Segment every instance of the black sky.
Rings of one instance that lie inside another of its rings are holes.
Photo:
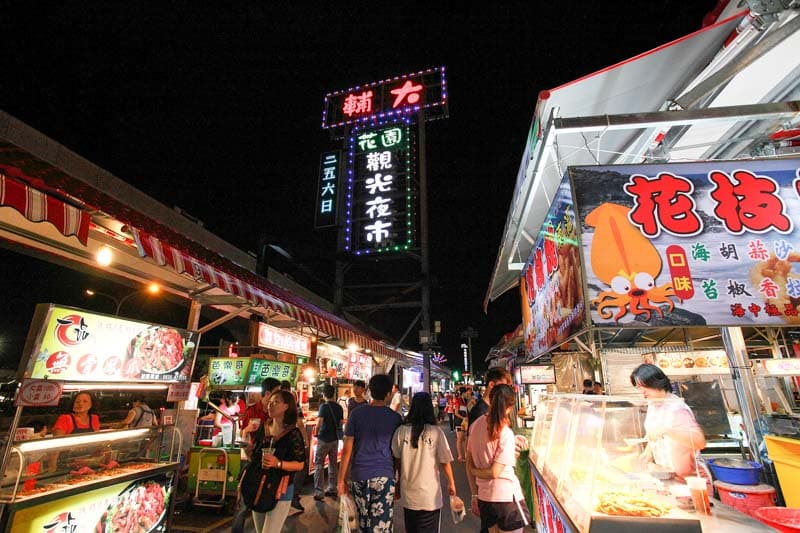
[[[0,82],[0,108],[169,206],[178,206],[203,221],[207,228],[242,249],[255,250],[259,233],[268,233],[324,278],[331,278],[334,234],[312,229],[319,153],[337,147],[320,127],[324,93],[433,66],[447,66],[451,118],[430,124],[428,131],[432,271],[439,284],[433,292],[433,318],[443,321],[442,346],[456,364],[460,331],[470,325],[481,331],[475,353],[479,361],[496,340],[519,323],[517,293],[507,294],[483,314],[481,306],[496,255],[537,94],[697,30],[716,1],[607,2],[432,2],[416,4],[401,2],[235,2],[230,5],[202,2],[20,3],[5,10],[1,20],[3,73]],[[47,285],[50,281],[29,279],[18,267],[15,253],[3,250],[0,273],[7,288],[23,300],[31,283]]]

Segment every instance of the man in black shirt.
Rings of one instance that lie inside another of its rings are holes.
[[[320,407],[317,421],[317,445],[314,463],[315,467],[314,474],[314,499],[321,502],[326,495],[336,497],[337,495],[336,485],[338,477],[338,469],[337,456],[339,444],[339,433],[342,429],[343,408],[335,401],[335,390],[332,384],[324,384],[323,389],[323,394],[325,401]],[[326,456],[328,460],[328,480],[327,489],[323,493],[324,471],[324,463]]]
[[[488,411],[489,405],[485,399],[488,399],[491,391],[495,385],[502,384],[513,386],[513,379],[511,375],[505,368],[499,367],[491,367],[486,374],[486,389],[484,394],[475,404],[468,414],[468,425],[471,426],[473,422]]]

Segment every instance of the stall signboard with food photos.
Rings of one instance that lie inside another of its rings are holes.
[[[630,327],[784,325],[800,325],[800,232],[795,226],[800,222],[800,159],[768,160],[584,167],[569,168],[579,218],[587,291],[593,325],[600,327]]]
[[[30,331],[36,340],[25,349],[30,351],[22,363],[25,378],[96,382],[100,381],[129,382],[153,381],[160,382],[188,382],[196,349],[197,334],[168,326],[149,324],[52,304],[38,304]]]
[[[582,330],[586,321],[582,290],[581,257],[576,230],[575,216],[569,181],[565,179],[561,184],[552,203],[530,256],[523,270],[520,282],[522,301],[523,324],[526,350],[529,357],[537,357],[564,342]]]
[[[14,512],[10,530],[48,533],[97,532],[127,531],[131,530],[131,524],[136,524],[137,531],[166,532],[173,485],[173,472],[154,475],[141,479],[114,484],[21,509]]]
[[[216,388],[235,387],[242,387],[246,384],[251,367],[251,359],[247,358],[241,358],[215,357],[209,359],[208,378],[211,385]]]
[[[644,362],[657,365],[669,376],[696,375],[729,375],[730,371],[728,358],[724,350],[704,350],[700,351],[675,351],[650,354],[644,358]]]

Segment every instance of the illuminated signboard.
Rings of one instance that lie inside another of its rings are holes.
[[[432,119],[447,116],[447,89],[444,67],[438,67],[346,89],[326,94],[322,122],[322,129],[334,128],[375,118],[379,119],[418,112],[421,108],[426,110],[426,118]]]
[[[399,122],[372,128],[355,128],[350,135],[349,163],[346,195],[345,230],[345,250],[358,255],[382,252],[409,250],[413,242],[414,227],[412,150],[410,120],[406,118]]]
[[[520,380],[521,384],[548,384],[555,383],[555,370],[554,365],[524,365],[517,368],[520,372]]]
[[[23,357],[24,373],[25,378],[86,382],[111,381],[122,383],[146,381],[165,382],[187,382],[195,354],[197,334],[182,329],[124,319],[53,304],[38,304],[31,329],[37,337],[33,353],[28,354],[27,366]]]
[[[336,226],[336,216],[341,154],[341,151],[337,150],[338,151],[326,152],[321,155],[319,179],[317,191],[317,198],[315,218],[315,227],[320,228]]]
[[[260,323],[258,333],[258,346],[299,355],[310,356],[311,352],[311,340],[307,337],[262,323]]]
[[[800,158],[767,160],[723,161],[569,168],[575,203],[581,226],[581,248],[586,275],[587,305],[591,307],[591,321],[598,327],[742,326],[749,325],[796,326],[800,323],[800,228],[796,227],[800,209]]]

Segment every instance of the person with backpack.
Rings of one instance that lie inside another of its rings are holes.
[[[122,421],[121,425],[133,428],[146,428],[154,426],[158,424],[157,415],[145,402],[144,396],[140,395],[132,396],[132,407],[129,411],[126,418]]]
[[[343,408],[334,400],[335,390],[332,384],[324,384],[323,389],[323,395],[325,402],[321,404],[318,415],[317,436],[317,444],[314,463],[315,467],[314,474],[314,499],[321,502],[326,495],[336,498],[337,494],[336,484],[338,479],[338,469],[337,456],[340,438],[343,438],[342,431]],[[324,477],[324,463],[326,456],[328,460],[328,481],[327,490],[323,491]]]

